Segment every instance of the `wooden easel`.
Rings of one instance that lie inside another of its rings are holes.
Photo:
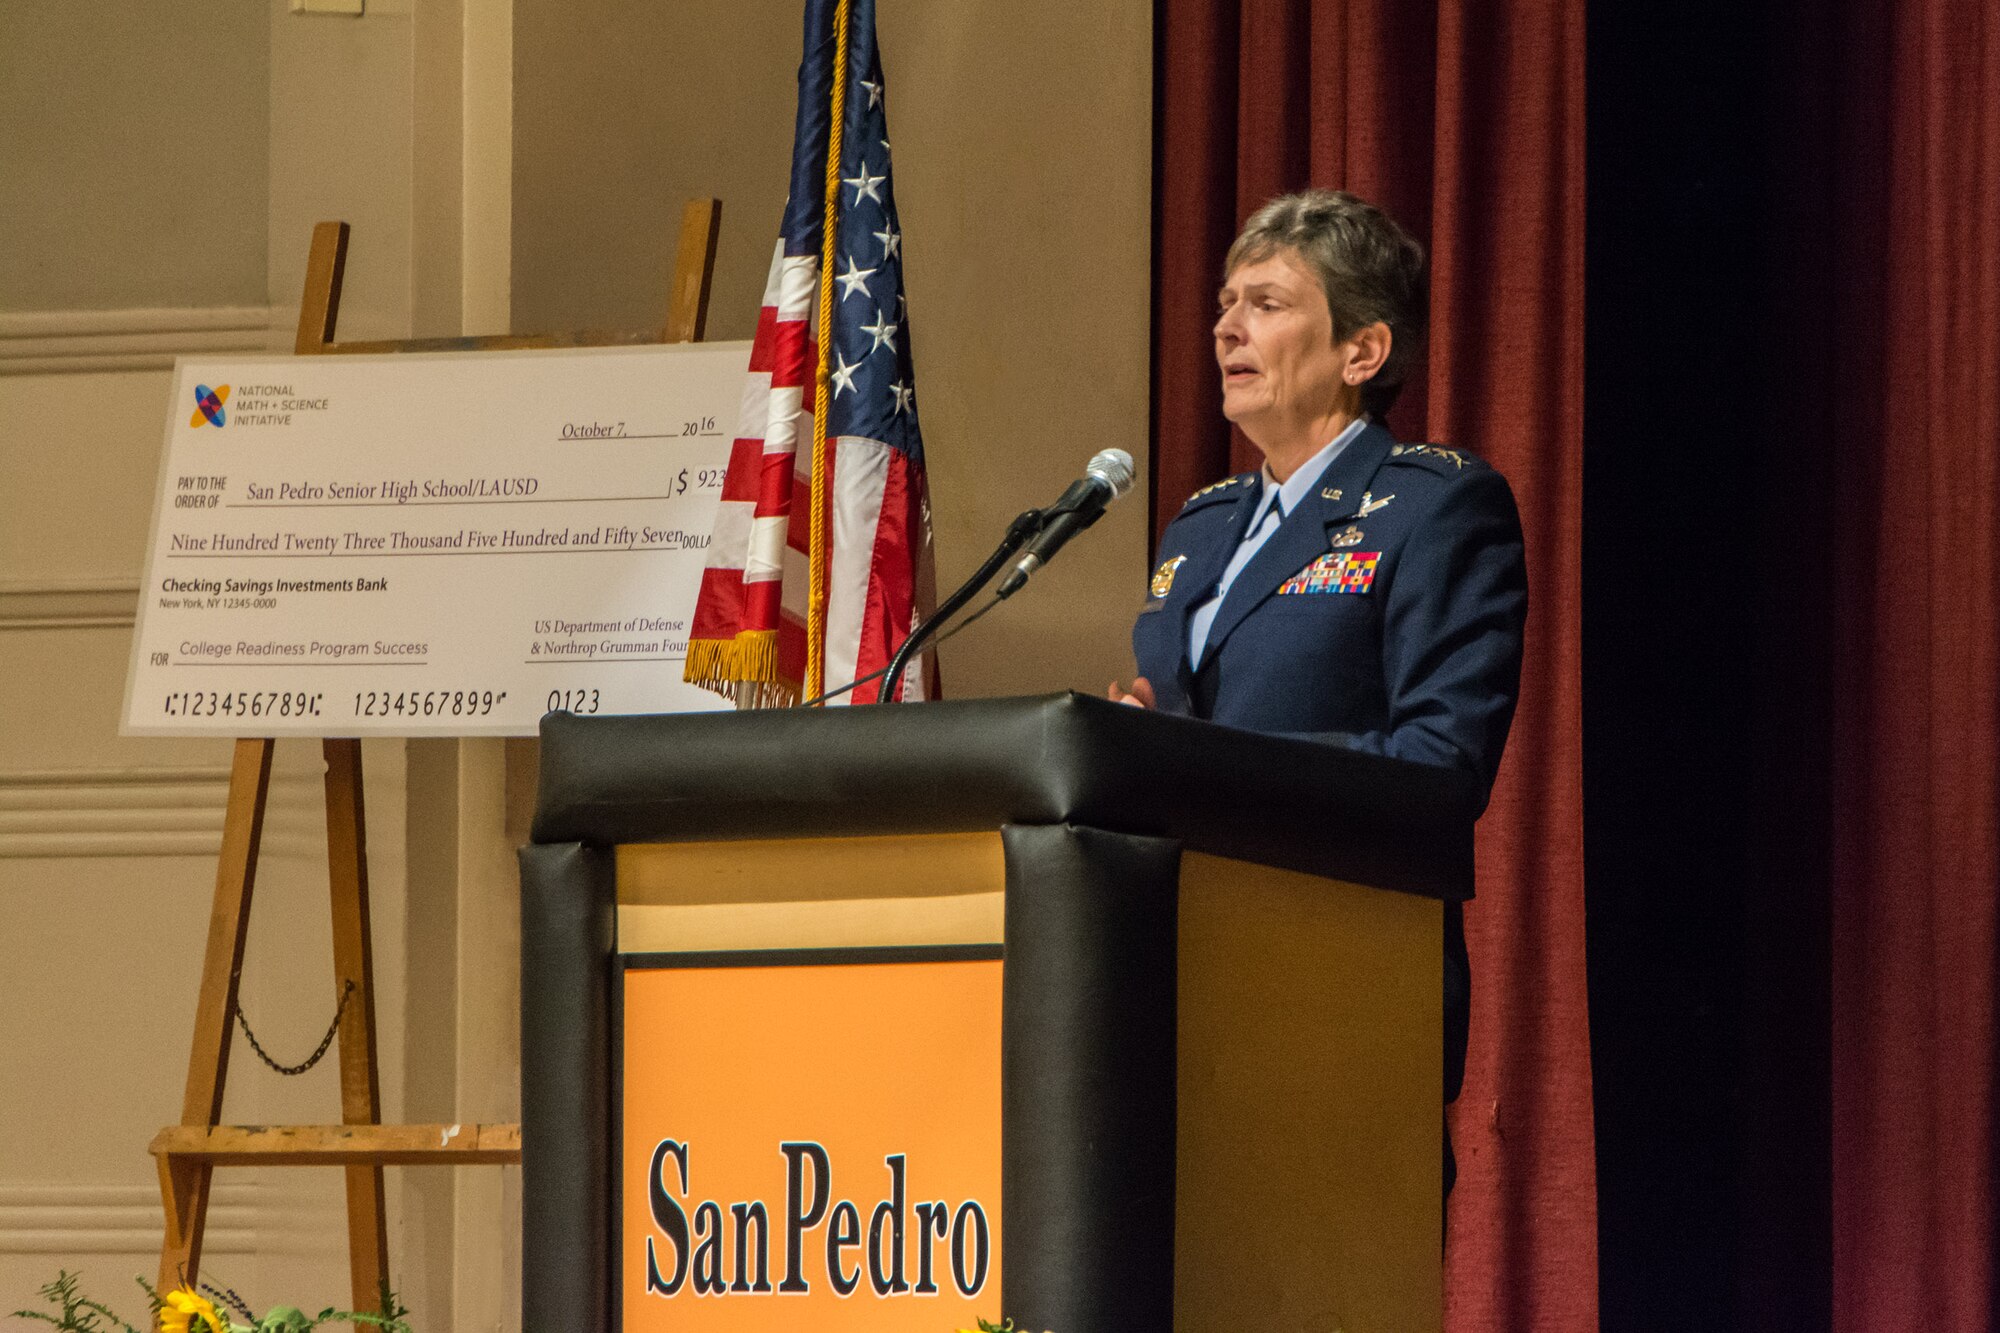
[[[250,909],[275,742],[269,737],[237,740],[181,1121],[161,1131],[149,1146],[158,1164],[166,1224],[158,1278],[160,1291],[196,1284],[213,1170],[217,1166],[341,1166],[345,1168],[353,1310],[375,1311],[388,1274],[383,1167],[391,1165],[463,1165],[519,1162],[521,1154],[519,1124],[381,1126],[360,741],[349,737],[323,740],[336,1004],[345,999],[337,1026],[342,1124],[306,1126],[225,1126],[220,1124]],[[698,198],[684,209],[666,324],[659,330],[334,342],[349,230],[345,222],[321,222],[314,228],[295,345],[297,355],[632,345],[699,341],[703,335],[719,227],[720,201]]]

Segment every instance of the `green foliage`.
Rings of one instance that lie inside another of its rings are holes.
[[[81,1295],[78,1289],[79,1276],[62,1269],[54,1281],[40,1288],[39,1294],[58,1309],[58,1313],[29,1310],[16,1310],[12,1317],[50,1324],[64,1333],[141,1333],[104,1306]]]
[[[343,1323],[386,1333],[415,1333],[406,1318],[409,1313],[385,1281],[380,1288],[378,1312],[342,1311],[330,1306],[311,1318],[293,1306],[276,1306],[258,1318],[234,1291],[203,1284],[228,1326],[222,1333],[312,1333],[323,1326]],[[38,1293],[58,1311],[19,1310],[13,1317],[49,1324],[60,1333],[147,1333],[120,1319],[113,1311],[79,1292],[79,1276],[64,1270]],[[136,1280],[148,1297],[150,1313],[157,1316],[163,1305],[163,1297],[142,1277]]]

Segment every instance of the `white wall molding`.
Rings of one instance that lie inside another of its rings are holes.
[[[0,859],[100,856],[219,855],[229,776],[226,765],[209,767],[161,768],[138,767],[0,772]]]
[[[265,306],[83,311],[0,312],[0,374],[34,374],[171,368],[176,355],[258,353],[289,349],[289,329],[281,340],[274,335],[274,310]]]
[[[219,855],[230,773],[228,765],[191,767],[113,767],[0,771],[0,859]],[[324,862],[321,796],[322,768],[314,766],[273,772],[260,854],[263,859],[286,858]]]
[[[135,621],[139,589],[136,582],[124,579],[29,582],[0,582],[0,631],[131,627]]]
[[[142,1185],[91,1185],[0,1182],[0,1254],[99,1255],[158,1255],[162,1243],[163,1215],[159,1190]],[[213,1185],[203,1249],[205,1255],[248,1255],[256,1253],[261,1220],[260,1197],[268,1188],[256,1181],[233,1181],[219,1175]]]

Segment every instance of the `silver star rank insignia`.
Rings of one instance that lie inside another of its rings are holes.
[[[1229,487],[1246,482],[1251,479],[1244,477],[1230,477],[1199,489],[1184,503],[1188,503]]]
[[[1425,456],[1441,458],[1454,464],[1456,468],[1462,469],[1465,465],[1465,456],[1459,451],[1429,444],[1407,445],[1398,444],[1391,449],[1391,457],[1407,455],[1421,457]]]

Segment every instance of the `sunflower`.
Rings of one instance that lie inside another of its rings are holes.
[[[163,1300],[159,1314],[161,1333],[231,1333],[231,1324],[207,1299],[184,1288],[167,1293]]]

